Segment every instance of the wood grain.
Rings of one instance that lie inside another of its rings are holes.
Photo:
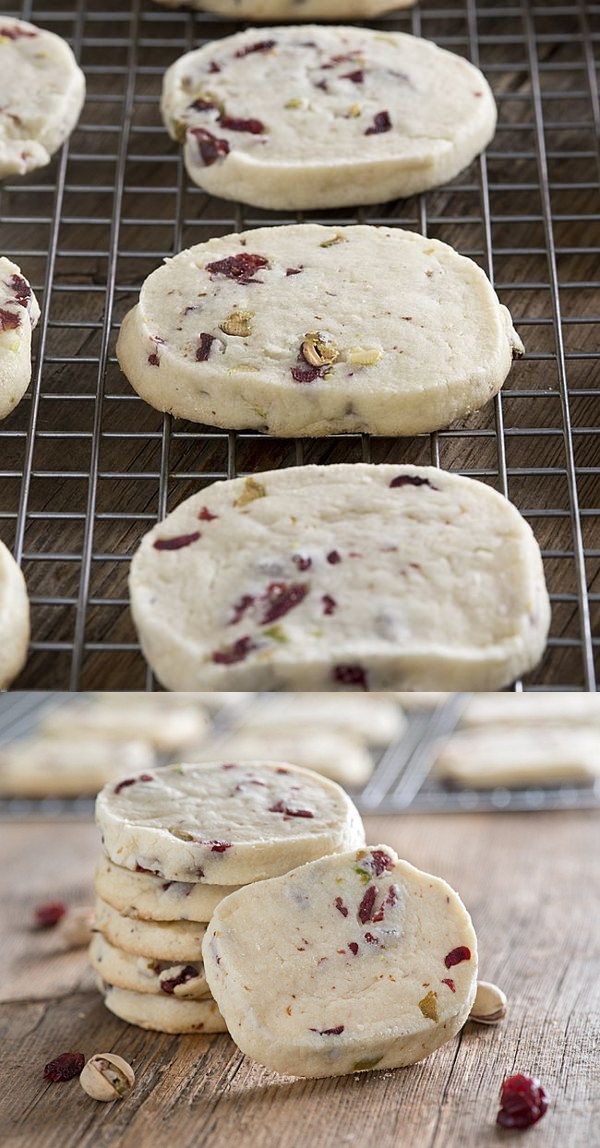
[[[280,1078],[243,1057],[227,1037],[174,1037],[144,1032],[112,1018],[90,985],[84,953],[61,953],[53,936],[30,930],[32,907],[48,897],[62,897],[71,903],[89,903],[97,839],[96,829],[88,823],[3,824],[0,835],[2,975],[0,1025],[0,1143],[6,1148],[203,1148],[251,1144],[253,1148],[337,1148],[338,1144],[374,1148],[474,1148],[521,1145],[521,1134],[500,1132],[494,1123],[501,1080],[515,1070],[538,1074],[552,1099],[550,1111],[526,1142],[546,1148],[589,1148],[598,1143],[600,1120],[600,914],[599,813],[379,818],[368,822],[369,841],[388,841],[407,859],[448,879],[459,890],[473,916],[479,939],[481,975],[502,985],[510,1001],[510,1015],[504,1026],[489,1029],[467,1024],[461,1035],[421,1064],[402,1070],[318,1082]],[[45,1086],[41,1073],[47,1060],[64,1050],[115,1051],[134,1063],[138,1084],[127,1101],[101,1106],[86,1097],[75,1082]]]

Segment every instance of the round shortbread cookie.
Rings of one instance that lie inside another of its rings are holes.
[[[106,784],[128,773],[140,771],[154,766],[154,753],[144,742],[105,743],[100,741],[33,737],[0,746],[0,794],[33,798],[93,796]]]
[[[113,864],[107,856],[102,855],[95,876],[95,889],[99,896],[124,916],[155,921],[191,921],[207,923],[219,902],[239,887],[209,885],[199,882],[186,882],[170,881],[151,873],[133,871]]]
[[[503,687],[537,663],[545,648],[550,612],[539,548],[528,524],[505,498],[485,484],[433,468],[360,464],[298,467],[217,483],[185,501],[145,537],[132,562],[130,582],[131,606],[145,656],[162,683],[173,690],[210,687],[271,690],[414,689],[490,689]]]
[[[262,699],[251,707],[244,718],[243,730],[264,731],[299,728],[304,729],[324,728],[346,734],[372,745],[386,745],[403,734],[406,724],[401,709],[389,695],[366,694],[349,697],[319,693],[294,694],[289,696],[272,696]]]
[[[93,968],[104,981],[117,987],[136,992],[157,995],[165,994],[181,999],[204,999],[210,996],[204,973],[203,963],[200,959],[192,963],[172,965],[168,962],[140,956],[115,947],[101,933],[95,933],[89,948],[89,959]]]
[[[469,1016],[477,984],[477,943],[471,920],[457,894],[442,880],[413,868],[385,846],[376,846],[335,857],[327,857],[253,888],[240,890],[219,905],[208,927],[203,947],[206,979],[232,1036],[242,1050],[267,1067],[286,1075],[317,1077],[401,1066],[421,1060],[457,1033]]]
[[[113,862],[129,869],[140,868],[160,873],[167,880],[237,885],[280,874],[317,857],[359,846],[364,840],[364,829],[358,812],[344,790],[330,780],[287,764],[256,762],[241,764],[228,763],[169,766],[121,785],[105,787],[96,801],[96,818],[103,837],[103,847]]]
[[[497,115],[494,97],[482,73],[464,58],[414,36],[346,26],[327,27],[299,25],[246,31],[210,42],[178,59],[165,73],[161,106],[163,119],[172,137],[183,142],[186,168],[191,179],[211,194],[272,210],[310,210],[378,203],[419,193],[447,182],[468,166],[493,138]]]
[[[550,724],[568,726],[600,725],[600,693],[528,692],[515,694],[494,694],[475,696],[468,699],[460,717],[460,727],[484,726],[490,724],[497,726],[540,725]]]
[[[137,993],[99,982],[98,986],[103,993],[105,1006],[115,1015],[121,1019],[144,1029],[176,1034],[195,1033],[219,1033],[227,1031],[225,1023],[219,1012],[216,1004],[210,999],[197,1001],[181,1000],[171,997]]]
[[[471,729],[455,734],[440,747],[434,767],[437,775],[455,785],[483,790],[499,787],[522,788],[533,786],[579,785],[592,784],[600,777],[600,727],[573,728],[549,724],[551,720],[530,728],[499,725]]]
[[[27,280],[23,277],[18,266],[3,256],[0,260],[0,419],[6,417],[16,406],[27,390],[31,379],[31,345],[32,331],[38,322],[40,311],[38,303]]]
[[[169,707],[153,704],[153,695],[148,695],[148,701],[138,702],[135,695],[130,695],[131,700],[127,708],[98,700],[62,705],[46,712],[39,727],[46,737],[102,739],[107,742],[120,742],[124,740],[140,739],[162,752],[178,752],[202,739],[209,730],[208,720],[199,708],[185,704],[178,707],[173,704]]]
[[[416,0],[154,0],[162,6],[169,8],[187,7],[233,18],[237,21],[308,20],[333,20],[340,19],[350,21],[374,18],[387,12],[412,7]]]
[[[77,123],[85,99],[85,79],[68,44],[60,37],[35,25],[3,15],[0,19],[0,178],[13,174],[22,175],[49,163],[52,155],[68,137]]]
[[[522,346],[507,309],[501,305],[486,275],[476,264],[447,245],[410,231],[365,225],[336,228],[310,224],[292,224],[215,238],[182,252],[153,272],[143,283],[138,304],[125,316],[117,344],[118,362],[134,389],[153,407],[187,419],[228,428],[254,428],[282,437],[362,431],[389,436],[434,431],[483,406],[498,392]]]
[[[201,947],[205,931],[205,925],[184,920],[172,922],[144,920],[123,916],[109,904],[97,896],[95,907],[95,928],[114,946],[127,952],[161,961],[178,962],[197,962],[201,957]]]
[[[282,726],[241,729],[205,746],[186,751],[188,761],[211,761],[217,756],[239,761],[265,759],[286,761],[293,759],[295,765],[308,769],[330,778],[343,786],[360,786],[368,781],[373,771],[374,761],[367,748],[352,735],[345,735],[341,730],[295,726]]]
[[[25,581],[22,573],[6,546],[0,540],[0,689],[7,688],[20,672],[26,662],[30,633],[30,618],[29,603]]]

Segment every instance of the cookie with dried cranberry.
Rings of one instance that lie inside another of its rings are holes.
[[[0,689],[7,688],[20,672],[26,661],[30,632],[29,602],[24,577],[7,547],[0,540]]]
[[[130,991],[155,995],[165,994],[180,999],[204,999],[210,996],[201,959],[175,964],[167,960],[144,956],[121,949],[111,943],[100,933],[96,933],[91,942],[88,953],[91,966],[105,982]]]
[[[202,941],[205,933],[205,926],[199,923],[183,920],[170,922],[125,917],[110,905],[97,896],[94,911],[95,929],[101,933],[110,944],[124,951],[163,961],[176,962],[196,961],[200,959]]]
[[[377,203],[414,194],[448,182],[465,169],[494,137],[497,109],[489,85],[479,70],[463,58],[419,37],[348,26],[325,27],[300,25],[247,31],[208,43],[177,60],[165,74],[162,101],[163,120],[173,138],[183,143],[186,168],[191,179],[209,193],[271,210],[312,210]]]
[[[85,79],[66,40],[53,33],[27,22],[2,15],[0,19],[0,179],[12,174],[22,175],[48,164],[52,156],[68,137],[78,121],[85,97]]]
[[[99,862],[95,876],[95,889],[99,896],[123,916],[156,921],[194,921],[204,923],[208,922],[216,906],[223,897],[236,890],[237,886],[226,886],[210,885],[196,881],[186,882],[167,880],[160,875],[145,871],[134,871],[114,864],[104,853]]]
[[[291,765],[275,762],[248,762],[241,764],[226,762],[170,766],[105,787],[96,801],[96,817],[106,853],[115,864],[134,870],[148,870],[170,880],[188,882],[200,881],[213,885],[238,885],[277,875],[317,857],[353,848],[364,842],[364,829],[358,812],[346,793],[331,780]],[[113,943],[127,948],[121,937],[102,929]],[[129,922],[129,926],[147,926],[149,921]],[[192,929],[189,922],[180,922],[177,929]]]
[[[467,1020],[475,995],[477,980],[477,941],[470,917],[456,892],[445,881],[412,867],[384,844],[322,859],[250,889],[241,889],[221,903],[210,922],[202,948],[207,982],[232,1036],[242,1050],[267,1067],[284,1074],[312,1077],[340,1075],[363,1070],[399,1067],[419,1061],[453,1037]]]
[[[350,21],[374,18],[387,12],[412,7],[417,0],[155,0],[161,7],[176,8],[186,7],[233,18],[237,21],[306,20],[339,20]]]
[[[145,279],[138,303],[125,317],[117,344],[118,362],[134,389],[155,408],[192,420],[229,428],[254,428],[279,436],[314,436],[349,431],[389,435],[409,435],[441,428],[487,403],[503,384],[514,360],[524,350],[510,318],[481,268],[446,245],[413,232],[375,226],[326,227],[314,224],[291,224],[216,238],[178,254]]]
[[[115,1015],[121,1019],[144,1029],[168,1033],[179,1034],[218,1033],[227,1031],[227,1027],[214,1001],[210,999],[194,1000],[182,1000],[170,995],[150,995],[120,988],[99,980],[98,987],[103,994],[106,1007]]]
[[[0,419],[5,418],[17,405],[28,388],[31,378],[31,346],[32,332],[36,325],[40,314],[38,303],[27,280],[23,277],[18,266],[3,256],[0,260]]]
[[[528,524],[504,497],[480,482],[430,467],[357,464],[289,468],[218,483],[189,498],[145,537],[133,560],[130,577],[131,604],[143,651],[161,683],[174,691],[206,688],[284,690],[496,689],[506,685],[537,664],[545,648],[550,611],[539,547]]]

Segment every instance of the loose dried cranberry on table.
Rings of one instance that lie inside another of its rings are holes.
[[[390,488],[397,488],[409,485],[417,487],[426,486],[433,490],[437,489],[427,479],[417,475],[399,475],[390,482]]]
[[[13,274],[8,281],[8,285],[14,296],[16,302],[23,307],[27,307],[32,295],[31,288],[25,279],[21,275]]]
[[[67,912],[67,908],[64,903],[57,901],[51,901],[38,906],[34,911],[34,916],[37,926],[45,929],[54,927],[64,917]]]
[[[538,1122],[547,1110],[549,1100],[538,1079],[518,1074],[505,1080],[502,1085],[500,1100],[500,1109],[497,1116],[497,1123],[501,1126],[508,1129],[525,1129]]]
[[[192,965],[186,965],[177,976],[166,979],[160,982],[161,991],[173,996],[176,987],[185,984],[190,980],[198,977],[198,971]]]
[[[469,948],[465,946],[459,946],[447,954],[444,960],[445,966],[449,969],[454,966],[463,962],[471,960],[471,952]]]
[[[197,142],[200,155],[205,166],[212,166],[219,158],[224,158],[229,154],[230,148],[229,142],[225,139],[217,137],[205,128],[189,128],[189,135],[193,136]]]
[[[303,601],[308,592],[308,586],[304,584],[288,584],[280,582],[270,584],[265,595],[267,605],[260,624],[265,625],[273,622],[284,616]]]
[[[380,134],[391,130],[392,124],[388,110],[384,110],[375,114],[373,124],[363,133],[368,136],[371,135]]]
[[[220,126],[228,130],[253,134],[263,134],[265,131],[265,126],[260,120],[251,118],[239,118],[226,115],[221,115],[219,122]]]
[[[18,328],[20,325],[21,320],[19,314],[0,307],[0,330],[12,330]]]
[[[260,269],[269,267],[268,259],[260,255],[246,252],[242,252],[233,256],[229,256],[206,265],[206,269],[212,274],[219,274],[243,284],[262,281],[253,278],[256,271]]]
[[[242,58],[254,53],[261,53],[269,51],[275,46],[276,42],[274,39],[266,39],[268,40],[259,41],[252,45],[239,49],[235,54],[235,58]]]
[[[230,646],[222,650],[217,650],[212,653],[212,661],[217,664],[230,665],[238,663],[246,659],[251,652],[257,648],[255,644],[250,637],[246,636],[239,639]]]
[[[364,691],[368,691],[369,687],[368,684],[367,673],[364,668],[357,664],[343,664],[334,666],[332,673],[332,677],[335,682],[344,685],[353,685],[358,687]]]
[[[79,1075],[83,1069],[85,1061],[85,1057],[83,1053],[66,1052],[58,1056],[48,1063],[44,1069],[44,1079],[49,1082],[61,1082],[70,1080]]]
[[[168,538],[158,539],[153,543],[153,547],[157,550],[162,551],[172,551],[187,547],[196,541],[201,537],[201,533],[197,531],[189,534]]]

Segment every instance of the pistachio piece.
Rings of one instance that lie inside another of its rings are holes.
[[[505,1019],[508,1010],[506,994],[497,986],[488,982],[478,981],[476,994],[469,1019],[479,1024],[495,1024]]]
[[[327,248],[342,242],[346,242],[346,237],[339,232],[331,238],[320,243],[320,248]]]
[[[68,948],[83,948],[91,941],[92,936],[94,916],[93,909],[89,907],[70,909],[58,924],[57,933]]]
[[[284,108],[291,110],[299,109],[308,107],[308,99],[295,97],[290,99],[284,104]]]
[[[329,335],[319,332],[312,332],[306,334],[303,341],[301,350],[304,358],[309,364],[316,367],[320,367],[328,365],[334,362],[339,356],[339,351],[331,339]]]
[[[85,1065],[79,1077],[80,1083],[85,1092],[94,1099],[101,1101],[108,1102],[123,1098],[133,1087],[135,1080],[135,1074],[130,1065],[118,1055],[106,1053],[100,1053],[93,1056]]]
[[[362,108],[360,104],[354,102],[349,108],[347,113],[350,118],[358,118],[362,113]]]
[[[377,348],[368,349],[360,347],[350,348],[347,354],[347,359],[351,364],[359,366],[371,366],[376,364],[382,357],[383,352]]]
[[[243,490],[239,497],[234,504],[237,507],[242,507],[259,498],[265,497],[267,492],[264,485],[250,476],[245,481]]]
[[[251,321],[255,312],[234,310],[230,314],[223,322],[219,324],[220,329],[225,333],[232,336],[247,337],[252,334],[252,328]]]

